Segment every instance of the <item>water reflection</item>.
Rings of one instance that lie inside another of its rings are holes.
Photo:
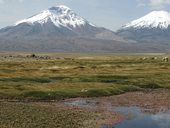
[[[138,107],[117,107],[111,106],[107,107],[106,105],[105,109],[113,112],[118,112],[124,115],[125,118],[124,119],[122,122],[116,125],[102,125],[102,127],[100,128],[170,128],[170,111],[165,110],[163,111],[157,112],[157,113],[152,110],[142,109]],[[93,100],[76,100],[74,101],[66,102],[65,104],[69,106],[73,106],[83,108],[91,108],[95,109],[97,106],[98,104],[99,103]],[[162,109],[163,108],[159,109],[162,110]]]
[[[138,107],[118,107],[114,109],[113,110],[113,111],[122,113],[125,117],[125,120],[121,122],[121,123],[114,126],[116,128],[170,128],[170,112],[166,112],[166,113],[161,112],[154,114],[150,113],[146,113]]]

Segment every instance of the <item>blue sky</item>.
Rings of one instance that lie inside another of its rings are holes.
[[[14,24],[17,21],[31,16],[39,12],[52,6],[59,5],[65,5],[69,7],[73,10],[78,14],[94,24],[114,30],[114,31],[119,28],[123,25],[130,21],[140,17],[154,10],[165,10],[170,12],[170,0],[0,0],[0,28]]]

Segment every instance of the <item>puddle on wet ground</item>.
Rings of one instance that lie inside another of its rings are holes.
[[[123,114],[125,118],[122,122],[112,127],[115,128],[170,128],[170,111],[162,112],[163,111],[155,113],[154,114],[149,112],[148,113],[144,110],[138,107],[118,107],[113,109],[114,112],[118,112]]]
[[[97,102],[92,100],[77,100],[73,101],[65,102],[65,105],[74,107],[87,108],[95,108],[97,104]]]
[[[152,110],[142,109],[139,107],[113,107],[114,106],[107,108],[107,107],[104,109],[114,112],[116,112],[120,113],[124,115],[124,119],[121,123],[114,125],[104,125],[100,128],[170,128],[170,111],[166,110],[162,111],[162,108],[161,111],[156,113],[152,113]],[[69,106],[73,106],[83,108],[96,108],[98,104],[98,102],[91,100],[74,100],[76,101],[65,102],[65,105]]]

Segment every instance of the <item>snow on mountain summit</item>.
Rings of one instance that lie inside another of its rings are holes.
[[[31,17],[30,17],[27,19],[22,20],[17,22],[16,25],[18,25],[22,23],[26,23],[33,24],[37,23],[41,24],[41,25],[50,21],[56,26],[58,27],[62,26],[66,27],[70,29],[77,27],[84,26],[82,25],[88,24],[93,25],[81,17],[79,16],[73,11],[68,7],[64,5],[58,5],[60,6],[55,6],[43,11],[40,13]]]
[[[123,25],[123,29],[134,28],[138,28],[136,29],[143,28],[156,28],[165,29],[169,27],[170,25],[170,13],[169,13],[165,11],[154,11],[150,13],[141,18],[140,18],[129,23],[124,26]]]

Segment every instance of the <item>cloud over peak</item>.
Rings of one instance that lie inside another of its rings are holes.
[[[170,4],[170,0],[137,0],[138,4],[138,6],[149,6],[153,9],[161,9],[165,7],[166,5]]]

